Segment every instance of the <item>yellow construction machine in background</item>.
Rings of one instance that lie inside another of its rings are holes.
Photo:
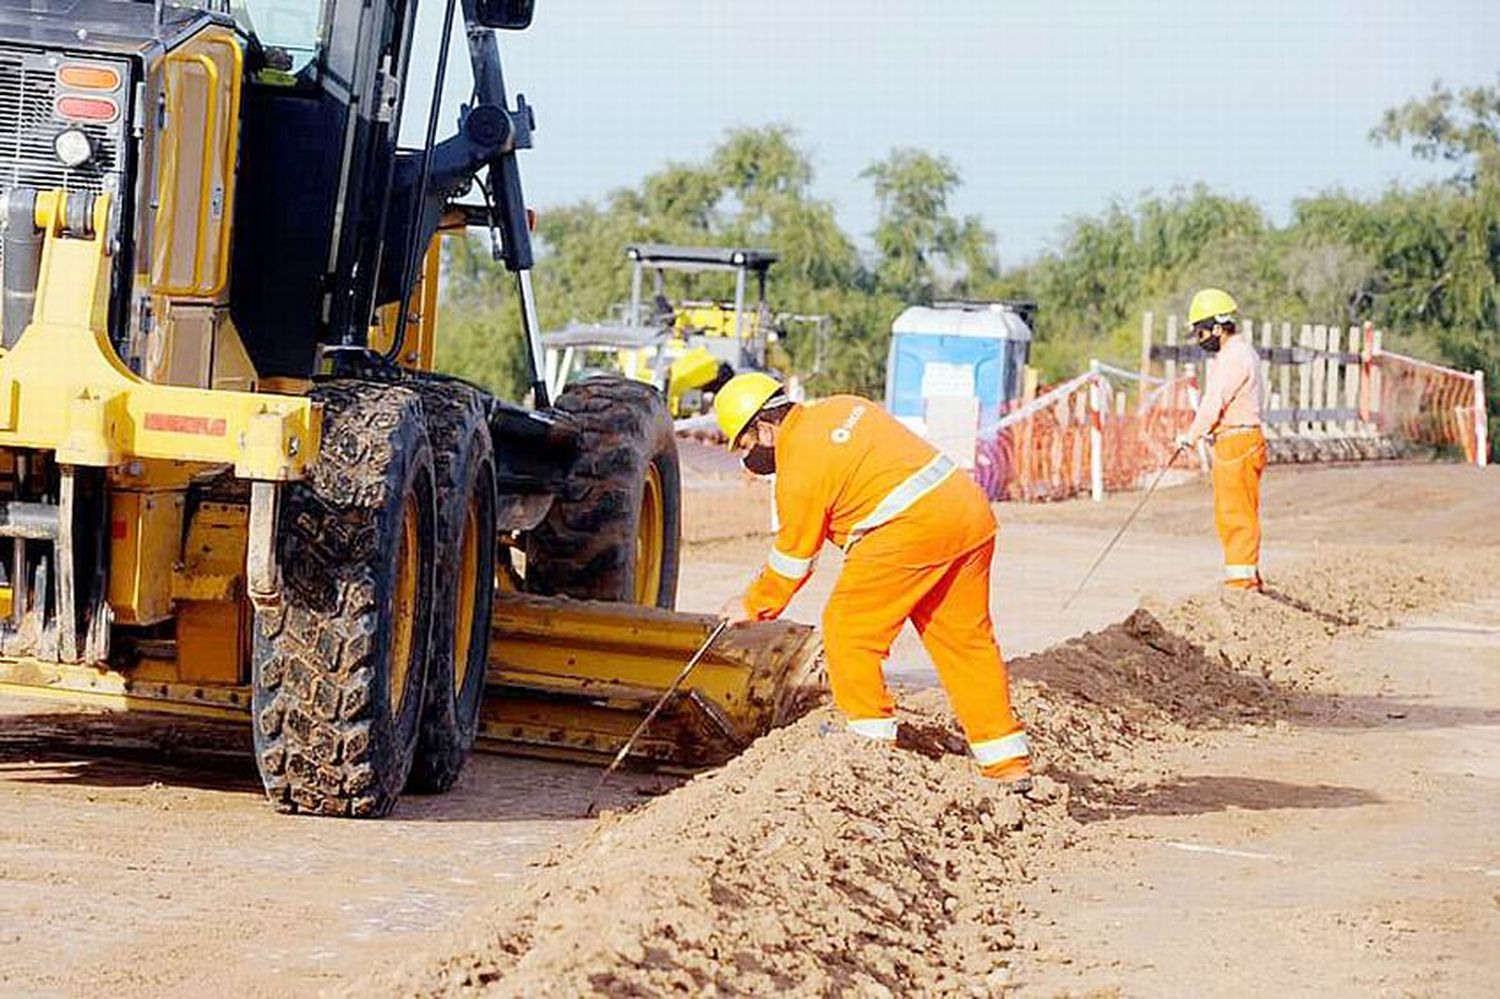
[[[651,386],[621,378],[587,379],[548,394],[530,284],[531,246],[515,153],[531,145],[532,108],[506,97],[494,32],[530,23],[531,0],[449,0],[466,24],[476,93],[449,137],[436,139],[448,52],[441,52],[421,147],[399,147],[416,2],[235,3],[39,2],[0,7],[0,88],[19,113],[0,115],[0,210],[4,216],[0,402],[0,691],[125,708],[241,720],[252,727],[257,765],[271,801],[284,810],[373,817],[389,811],[404,790],[442,791],[454,783],[477,738],[534,753],[608,759],[713,622],[673,612],[679,559],[680,473],[666,400]],[[775,624],[739,630],[709,657],[644,748],[649,758],[689,767],[723,759],[789,711],[816,658],[809,629]],[[467,225],[487,227],[516,283],[534,377],[532,409],[434,372],[440,231]],[[459,202],[483,174],[484,205]]]
[[[548,386],[555,394],[572,380],[604,370],[659,387],[675,420],[709,412],[714,391],[736,373],[749,370],[787,371],[791,363],[781,343],[787,323],[812,324],[819,359],[827,330],[826,317],[772,314],[767,302],[768,276],[778,254],[764,249],[701,247],[643,244],[626,246],[625,255],[632,265],[631,300],[623,309],[622,324],[575,324],[542,337]],[[690,274],[721,273],[734,275],[733,299],[671,301],[666,293],[666,272]],[[650,303],[643,298],[645,273],[652,274],[653,292]],[[753,305],[747,297],[752,279],[756,288]]]

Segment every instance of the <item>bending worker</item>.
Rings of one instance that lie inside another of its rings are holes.
[[[714,398],[718,424],[750,472],[775,476],[776,539],[766,565],[744,595],[724,608],[731,621],[776,619],[809,577],[825,538],[847,551],[844,567],[823,614],[824,640],[832,694],[851,731],[874,740],[896,740],[893,702],[884,679],[883,663],[904,621],[911,620],[931,656],[982,773],[1023,791],[1030,787],[1028,741],[1011,708],[1007,674],[989,614],[990,570],[997,524],[982,491],[949,460],[871,401],[844,394],[806,405],[791,403],[777,380],[760,372],[733,377]]]
[[[1253,345],[1236,332],[1237,305],[1231,296],[1221,290],[1208,287],[1193,296],[1188,319],[1200,347],[1216,356],[1194,419],[1187,433],[1177,438],[1178,446],[1191,449],[1205,436],[1213,441],[1212,478],[1215,522],[1224,552],[1225,583],[1232,588],[1260,589],[1259,555],[1261,542],[1259,511],[1260,485],[1266,462],[1266,447],[1261,418],[1265,388],[1259,357]]]

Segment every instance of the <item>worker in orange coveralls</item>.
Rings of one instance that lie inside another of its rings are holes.
[[[1261,418],[1265,388],[1259,357],[1253,345],[1236,332],[1237,304],[1222,290],[1210,288],[1199,291],[1190,304],[1189,321],[1200,346],[1216,357],[1195,417],[1187,433],[1177,438],[1178,447],[1192,448],[1205,436],[1213,441],[1212,478],[1215,522],[1224,552],[1225,585],[1236,588],[1261,589],[1259,558],[1261,539],[1259,508],[1261,479],[1266,463],[1266,445]]]
[[[900,627],[910,619],[930,654],[982,773],[1023,793],[1031,786],[1028,742],[1011,706],[1007,674],[989,613],[990,568],[995,546],[996,523],[984,493],[947,458],[871,401],[846,394],[807,404],[791,403],[777,380],[760,372],[733,377],[714,397],[718,424],[750,472],[774,476],[775,541],[765,566],[746,592],[723,608],[731,621],[776,619],[809,577],[825,539],[846,550],[845,566],[823,613],[824,639],[832,694],[851,732],[874,740],[895,741],[897,725],[882,666]]]

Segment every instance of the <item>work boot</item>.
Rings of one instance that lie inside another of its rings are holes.
[[[1021,756],[979,768],[981,775],[1014,793],[1025,796],[1033,789],[1033,781],[1030,769],[1030,761],[1028,756]]]

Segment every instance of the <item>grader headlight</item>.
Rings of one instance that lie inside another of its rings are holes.
[[[90,161],[94,155],[93,143],[86,133],[78,129],[67,129],[57,134],[53,141],[54,151],[59,161],[68,169],[77,169]]]

